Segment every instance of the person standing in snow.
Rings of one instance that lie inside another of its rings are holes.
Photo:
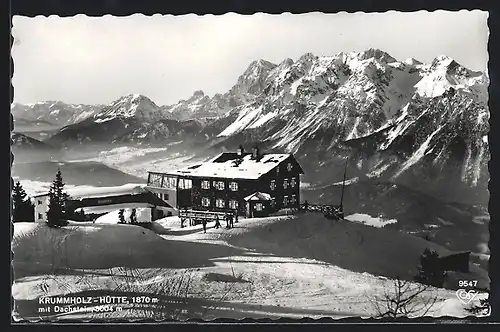
[[[206,228],[207,222],[205,218],[203,218],[202,221],[204,233],[206,233]]]
[[[226,225],[226,229],[229,229],[230,228],[229,219],[229,215],[227,212],[225,215]]]
[[[217,229],[221,227],[219,220],[219,215],[216,215],[216,219],[215,228]]]
[[[234,217],[233,213],[230,213],[229,216],[229,220],[230,228],[234,228]]]

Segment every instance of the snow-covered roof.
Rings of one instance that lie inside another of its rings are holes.
[[[33,195],[32,197],[35,198],[47,196],[49,195],[49,194],[48,190],[47,192],[41,192]]]
[[[131,194],[136,194],[143,193],[147,191],[144,184],[126,184],[121,186],[105,187],[96,187],[78,186],[65,189],[65,191],[69,194],[71,199],[92,198],[103,197],[107,197]],[[35,198],[49,195],[49,192],[41,192],[32,196]]]
[[[167,174],[182,176],[206,177],[213,178],[253,179],[257,179],[271,170],[291,156],[291,154],[263,154],[259,160],[252,159],[252,154],[244,154],[241,158],[235,153],[222,153],[210,161],[170,172]]]
[[[263,200],[272,200],[271,195],[270,195],[266,193],[258,192],[254,192],[254,193],[244,198],[245,201],[254,200],[262,201]]]
[[[67,190],[67,192],[71,197],[72,199],[87,198],[108,197],[121,195],[134,194],[142,193],[146,191],[145,185],[139,184],[126,184],[126,185],[111,187],[102,187],[84,188],[80,188],[76,187]]]
[[[122,204],[117,204],[97,206],[85,207],[79,208],[74,211],[78,211],[77,212],[83,209],[83,211],[87,214],[100,214],[107,213],[115,211],[122,209],[131,209],[136,208],[134,209],[145,208],[152,208],[153,206],[152,204],[146,203],[124,203]]]

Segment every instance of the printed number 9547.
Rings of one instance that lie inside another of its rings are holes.
[[[470,280],[472,281],[464,280],[459,280],[458,285],[460,287],[476,287],[477,285],[477,280]]]

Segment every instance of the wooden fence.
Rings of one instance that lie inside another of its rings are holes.
[[[208,222],[214,221],[218,218],[220,222],[223,222],[228,214],[235,213],[231,211],[224,212],[220,212],[196,210],[189,209],[185,210],[184,209],[179,211],[179,217],[181,221],[181,228],[184,227],[186,221],[188,221],[188,225],[191,226],[197,225],[203,222],[204,220]],[[344,219],[344,215],[342,207],[337,205],[329,205],[313,204],[306,202],[300,203],[300,212],[313,212],[322,213],[326,218],[336,220],[340,220]]]
[[[209,211],[193,210],[179,210],[179,217],[181,220],[181,228],[184,227],[184,224],[187,219],[189,226],[197,225],[203,222],[203,220],[208,221],[214,221],[218,218],[221,222],[225,220],[226,215],[232,212],[217,212]]]
[[[306,202],[302,202],[300,206],[301,211],[308,212],[315,212],[322,213],[326,218],[331,219],[340,220],[344,219],[344,214],[342,206],[336,205],[317,204],[313,204]]]

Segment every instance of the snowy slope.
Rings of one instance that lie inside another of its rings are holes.
[[[22,317],[39,317],[36,304],[41,296],[75,295],[99,296],[126,292],[129,296],[151,294],[168,300],[183,299],[186,317],[207,319],[226,317],[238,318],[251,317],[335,317],[358,316],[367,317],[376,314],[370,302],[393,290],[393,280],[364,271],[394,273],[408,274],[418,261],[418,255],[427,245],[422,240],[381,229],[376,229],[347,222],[333,227],[327,222],[315,218],[310,222],[279,218],[243,219],[232,231],[211,229],[205,235],[201,232],[185,235],[160,236],[138,226],[72,223],[63,230],[53,229],[40,225],[21,223],[15,225],[13,241],[15,280],[12,290],[17,314]],[[428,315],[442,315],[465,316],[464,306],[458,304],[454,290],[430,289],[421,297],[436,295],[438,302]],[[136,309],[129,311],[124,307],[128,319],[151,313]],[[57,269],[66,269],[65,273],[46,278]],[[179,302],[170,302],[167,308],[178,308]],[[393,250],[394,246],[402,243],[404,250]],[[357,266],[354,270],[346,269],[344,265]],[[391,264],[394,260],[402,264]]]

